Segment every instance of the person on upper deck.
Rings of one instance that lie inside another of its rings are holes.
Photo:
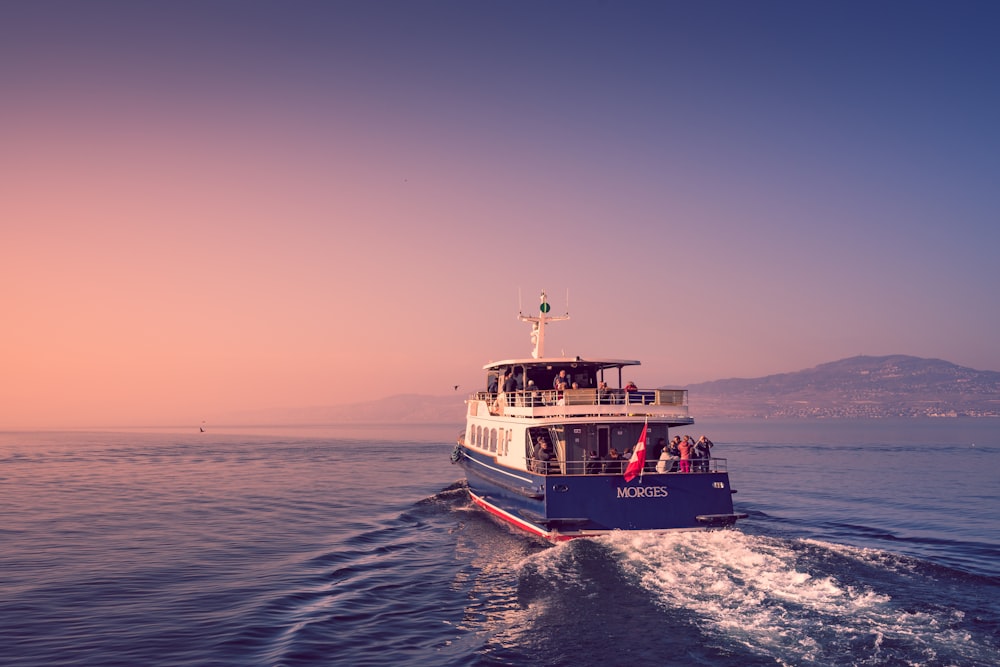
[[[526,401],[527,405],[532,406],[541,405],[542,403],[539,391],[533,380],[528,380],[526,388],[527,394]]]
[[[590,451],[589,453],[585,453],[585,470],[586,474],[600,474],[603,469],[603,462],[596,451]]]
[[[636,385],[633,381],[629,381],[624,388],[625,391],[638,391],[638,387]]]
[[[561,369],[553,380],[553,389],[560,390],[569,388],[571,382],[571,378],[567,374],[565,369]]]
[[[507,371],[505,378],[503,387],[505,393],[512,394],[518,390],[517,381],[511,371]]]

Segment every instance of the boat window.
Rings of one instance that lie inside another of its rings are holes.
[[[490,430],[490,446],[489,448],[491,452],[497,452],[497,429],[494,428]]]
[[[477,425],[476,442],[476,446],[482,449],[482,427]]]
[[[499,439],[498,444],[497,453],[501,455],[504,453],[504,449],[506,441],[506,430],[500,428],[499,435]]]

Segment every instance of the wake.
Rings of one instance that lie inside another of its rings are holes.
[[[834,545],[814,540],[792,540],[745,534],[735,530],[668,534],[624,533],[603,538],[618,558],[623,573],[637,581],[663,610],[685,609],[698,615],[700,632],[720,646],[740,644],[749,651],[787,665],[824,664],[995,664],[1000,656],[995,638],[967,618],[962,599],[941,598],[941,583],[913,564],[918,561],[880,551]]]

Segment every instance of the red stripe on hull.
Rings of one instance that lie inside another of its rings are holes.
[[[539,527],[525,521],[501,509],[494,506],[475,494],[470,489],[469,493],[470,497],[474,503],[496,517],[532,534],[551,541],[566,541],[583,535],[564,535],[545,530]]]

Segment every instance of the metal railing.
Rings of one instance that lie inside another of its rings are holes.
[[[663,389],[627,391],[619,389],[600,390],[591,388],[587,389],[548,390],[524,390],[512,392],[477,392],[473,399],[484,402],[492,414],[526,417],[541,417],[555,415],[604,415],[608,416],[644,414],[665,416],[684,417],[688,416],[687,389]]]
[[[617,476],[623,475],[629,460],[588,459],[580,460],[559,460],[541,461],[525,457],[525,462],[529,471],[549,475],[594,475]],[[723,458],[712,458],[708,459],[689,459],[689,472],[682,472],[679,460],[666,461],[663,474],[689,474],[727,472],[727,460]],[[657,467],[660,462],[658,459],[647,459],[643,471],[643,475],[658,474]]]

